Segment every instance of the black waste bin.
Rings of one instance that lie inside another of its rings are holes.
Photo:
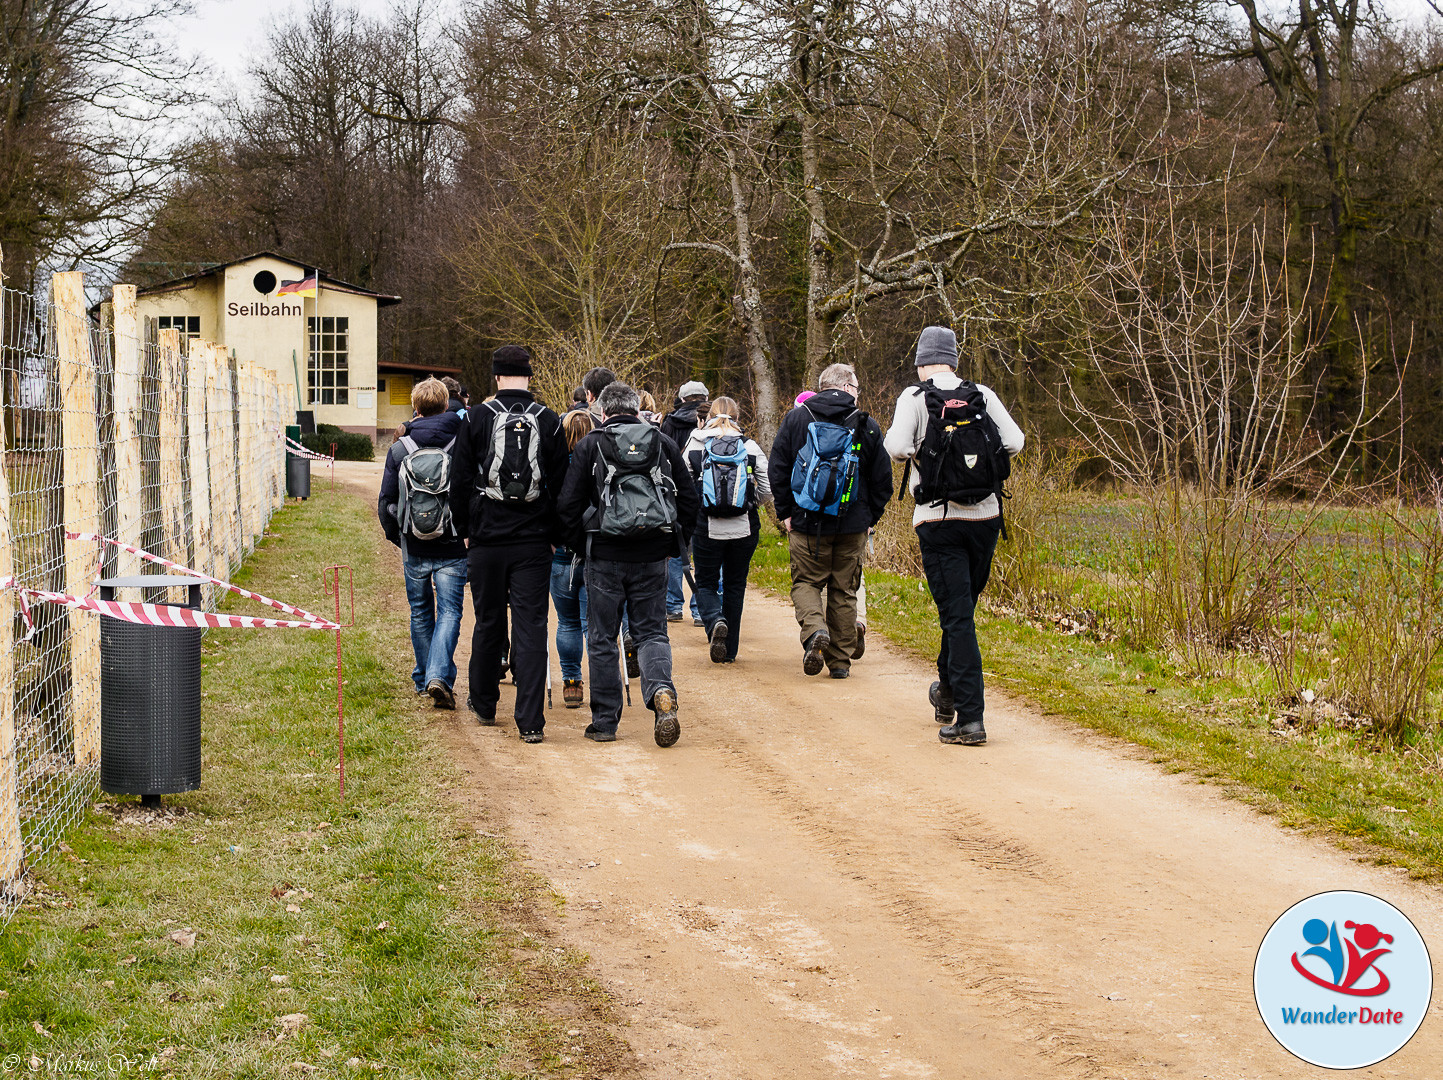
[[[293,452],[288,451],[287,462],[287,496],[303,499],[309,499],[311,485],[311,460],[297,455]]]
[[[158,805],[160,795],[198,789],[201,779],[201,628],[145,626],[101,616],[101,790],[110,793],[141,795],[144,805]],[[99,580],[101,599],[114,600],[116,589],[148,589],[171,586],[188,587],[190,608],[200,609],[202,578],[174,575],[139,575]]]

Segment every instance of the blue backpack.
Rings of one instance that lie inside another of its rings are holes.
[[[803,510],[838,517],[843,506],[851,500],[858,466],[860,445],[859,432],[868,417],[859,411],[853,411],[846,424],[838,424],[814,418],[808,425],[806,440],[795,460],[790,480],[790,485],[797,505]]]
[[[755,486],[744,437],[734,434],[723,434],[706,437],[700,462],[701,502],[705,515],[712,517],[731,517],[743,515],[755,505]]]

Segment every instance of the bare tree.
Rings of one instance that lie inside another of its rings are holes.
[[[7,278],[27,286],[41,264],[70,266],[107,260],[140,233],[167,176],[184,157],[165,128],[194,101],[187,64],[178,63],[155,31],[183,8],[179,0],[162,0],[126,6],[107,5],[100,0],[0,0],[0,236],[6,249]]]

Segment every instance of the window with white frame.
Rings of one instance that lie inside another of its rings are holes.
[[[347,317],[309,317],[308,322],[310,353],[308,361],[308,374],[309,402],[313,405],[349,405],[348,339],[349,330]]]

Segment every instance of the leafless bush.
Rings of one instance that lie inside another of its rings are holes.
[[[1328,492],[1349,449],[1378,411],[1370,412],[1364,363],[1362,403],[1350,421],[1320,423],[1321,394],[1308,377],[1320,334],[1304,304],[1314,274],[1312,257],[1293,258],[1286,229],[1278,229],[1281,259],[1266,255],[1266,221],[1218,230],[1183,222],[1166,206],[1135,218],[1117,212],[1108,227],[1109,260],[1093,287],[1092,304],[1104,315],[1085,347],[1081,370],[1067,380],[1061,403],[1077,431],[1118,477],[1143,492],[1149,509],[1139,519],[1135,555],[1136,592],[1128,615],[1129,629],[1137,640],[1172,647],[1197,671],[1214,667],[1219,651],[1259,639],[1274,629],[1289,560],[1315,520],[1317,500]],[[1276,514],[1274,494],[1282,485],[1314,491],[1314,504],[1296,513]]]
[[[995,597],[1033,615],[1070,614],[1072,588],[1048,543],[1052,531],[1056,529],[1074,491],[1070,479],[1079,464],[1075,455],[1050,463],[1040,453],[1029,452],[1014,460],[1008,488],[1011,498],[1004,501],[1003,509],[1008,538],[998,545],[993,566],[992,588]]]
[[[1345,565],[1358,571],[1353,588],[1348,591],[1348,610],[1337,626],[1337,664],[1333,666],[1330,694],[1356,714],[1372,719],[1375,731],[1390,739],[1401,740],[1408,730],[1431,726],[1428,703],[1428,677],[1443,646],[1443,492],[1435,484],[1432,511],[1420,518],[1402,511],[1374,514],[1369,537]]]

